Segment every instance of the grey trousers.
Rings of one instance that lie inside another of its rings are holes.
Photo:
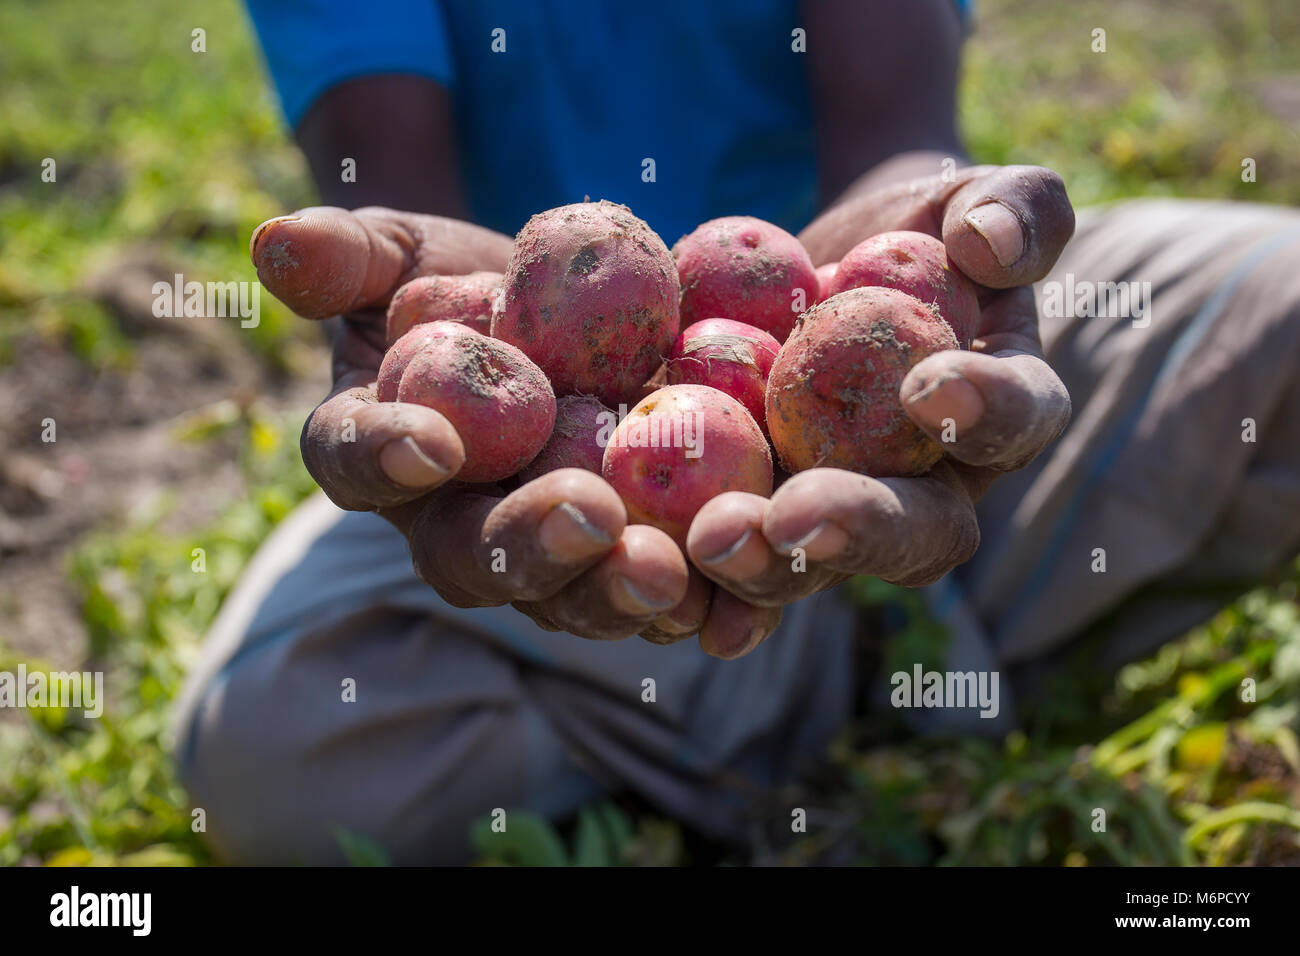
[[[841,594],[830,591],[787,608],[780,629],[751,655],[731,663],[708,658],[693,640],[662,648],[642,641],[592,642],[542,630],[511,608],[455,610],[415,579],[402,536],[375,515],[340,512],[320,495],[301,506],[265,543],[217,619],[176,711],[177,764],[195,806],[206,810],[208,840],[221,860],[243,863],[338,863],[340,829],[363,834],[384,845],[396,863],[467,861],[469,824],[499,808],[562,816],[610,791],[632,789],[669,814],[719,838],[741,838],[750,801],[820,755],[865,688],[853,686],[853,611]],[[1244,204],[1151,201],[1090,211],[1039,296],[1045,346],[1076,404],[1067,433],[1031,467],[1001,480],[979,506],[983,543],[973,559],[927,591],[931,606],[950,626],[950,668],[1030,674],[1106,621],[1104,661],[1113,665],[1141,654],[1215,611],[1217,587],[1249,583],[1300,548],[1300,213]],[[970,709],[918,712],[917,725],[999,732],[1016,721],[1005,681],[999,718],[982,722]],[[1134,282],[1126,304],[1106,282]]]

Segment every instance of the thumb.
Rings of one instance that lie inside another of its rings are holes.
[[[389,210],[363,209],[355,213],[336,207],[311,207],[288,216],[271,219],[258,226],[250,239],[250,254],[263,286],[298,314],[307,318],[317,319],[386,303],[410,265],[410,243],[400,241],[403,233]]]
[[[1007,166],[966,183],[949,198],[943,216],[942,237],[951,260],[973,281],[988,288],[1002,289],[1031,284],[1048,274],[1075,229],[1075,217],[1062,180],[1054,171],[1037,166]]]

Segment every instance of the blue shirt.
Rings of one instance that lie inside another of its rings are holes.
[[[423,75],[447,87],[454,98],[468,199],[476,222],[512,235],[535,212],[588,198],[625,202],[670,244],[703,221],[723,215],[752,214],[797,232],[816,212],[814,133],[803,54],[793,50],[794,30],[800,27],[797,0],[657,0],[652,4],[598,0],[361,0],[246,0],[287,120],[294,126],[321,93],[344,80],[378,72]]]

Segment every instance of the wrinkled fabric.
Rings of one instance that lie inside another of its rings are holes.
[[[1072,396],[1074,415],[1065,433],[1030,467],[1000,479],[978,506],[982,538],[978,554],[929,590],[930,605],[950,625],[953,647],[968,657],[994,660],[1026,691],[1085,638],[1093,644],[1095,665],[1111,669],[1145,654],[1210,616],[1230,599],[1300,550],[1300,211],[1238,202],[1131,201],[1085,214],[1057,267],[1037,288],[1044,350]],[[1108,282],[1151,283],[1150,316],[1060,316],[1043,311],[1049,285]],[[952,726],[968,715],[936,712],[934,722]]]

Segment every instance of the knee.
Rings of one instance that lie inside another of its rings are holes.
[[[473,694],[473,667],[459,686],[443,685],[430,675],[412,674],[406,687],[397,673],[379,674],[359,660],[339,660],[287,637],[240,659],[208,682],[178,729],[176,763],[193,805],[206,819],[205,839],[217,858],[226,863],[332,865],[348,862],[341,841],[351,832],[381,845],[393,863],[463,863],[471,860],[470,825],[497,807],[520,806],[528,790],[529,753],[523,723],[526,706],[511,705],[499,686]],[[340,675],[363,674],[355,701],[340,694]],[[384,648],[400,659],[400,647]]]
[[[285,714],[274,712],[267,702],[253,711],[232,701],[232,685],[239,680],[223,674],[216,676],[204,690],[179,730],[175,755],[178,774],[189,796],[194,826],[202,828],[204,842],[220,862],[239,865],[328,865],[346,862],[337,840],[314,816],[311,790],[299,769],[302,755],[290,738]]]

